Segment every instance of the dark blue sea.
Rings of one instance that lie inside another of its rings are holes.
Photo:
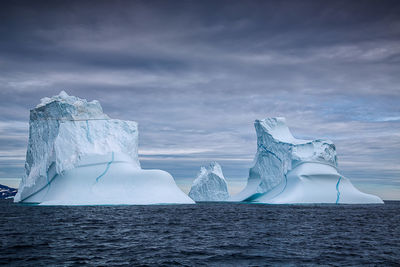
[[[388,201],[383,205],[274,205],[214,203],[191,205],[113,206],[50,207],[17,205],[8,200],[1,200],[0,205],[0,264],[14,266],[206,266],[400,266],[400,202]]]

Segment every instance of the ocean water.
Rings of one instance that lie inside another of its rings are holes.
[[[8,200],[1,200],[0,205],[0,264],[14,266],[79,266],[83,265],[104,266],[355,266],[400,266],[400,202],[388,202],[384,205],[273,205],[217,203],[190,205],[50,207],[17,205]]]

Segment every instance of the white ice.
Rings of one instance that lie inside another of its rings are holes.
[[[212,162],[206,167],[202,166],[200,172],[197,177],[194,181],[190,190],[189,195],[191,198],[197,202],[214,201],[226,201],[229,197],[227,183],[222,172],[221,166],[216,162]]]
[[[59,95],[49,98],[44,98],[36,108],[31,110],[29,140],[25,166],[25,173],[14,201],[19,202],[31,202],[49,205],[83,205],[106,204],[150,204],[173,203],[194,203],[191,199],[179,189],[171,175],[161,170],[141,170],[138,158],[138,130],[136,122],[111,119],[104,114],[98,101],[87,102],[86,100],[71,96],[62,91]]]
[[[257,152],[254,161],[254,166],[250,169],[247,186],[238,194],[231,197],[229,201],[240,201],[277,204],[296,203],[335,203],[339,204],[362,203],[384,203],[379,197],[363,193],[356,189],[349,179],[338,173],[337,166],[336,148],[330,140],[302,140],[294,138],[287,126],[284,118],[267,118],[263,120],[255,120],[255,126],[257,137]]]

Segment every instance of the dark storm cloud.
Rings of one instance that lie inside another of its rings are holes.
[[[256,148],[252,121],[268,116],[285,116],[296,137],[330,138],[337,144],[339,159],[345,173],[356,179],[394,186],[400,188],[399,150],[400,110],[400,75],[400,3],[395,1],[111,1],[4,1],[0,5],[0,111],[1,177],[14,177],[20,175],[27,141],[27,122],[30,108],[34,107],[41,97],[58,94],[60,90],[88,99],[98,99],[102,104],[104,111],[113,117],[138,121],[140,129],[140,150],[143,166],[167,169],[178,179],[191,178],[196,174],[200,165],[210,160],[219,160],[229,178],[245,178]]]

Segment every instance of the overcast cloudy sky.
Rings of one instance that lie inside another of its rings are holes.
[[[5,179],[22,177],[28,134],[29,110],[39,103],[40,98],[57,94],[62,90],[88,100],[99,99],[106,113],[114,118],[138,121],[140,134],[140,157],[143,168],[158,168],[168,170],[186,191],[202,164],[216,159],[221,165],[234,193],[243,187],[256,150],[256,140],[253,124],[254,120],[272,116],[284,116],[296,138],[329,138],[336,144],[341,172],[363,191],[377,194],[385,199],[400,199],[400,1],[319,1],[0,1],[0,169],[0,183],[12,183]]]

